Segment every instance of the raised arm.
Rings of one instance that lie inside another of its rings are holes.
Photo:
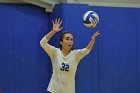
[[[86,47],[87,49],[91,50],[92,49],[96,38],[100,33],[98,31],[94,33],[92,37],[90,42],[89,43]]]
[[[53,27],[51,31],[46,35],[44,36],[40,42],[41,47],[46,51],[51,58],[53,58],[54,54],[56,50],[56,48],[55,47],[50,45],[50,44],[47,43],[52,37],[54,34],[60,31],[61,31],[62,27],[60,29],[60,26],[62,22],[60,19],[55,19],[55,23],[54,21],[52,21],[53,25]]]

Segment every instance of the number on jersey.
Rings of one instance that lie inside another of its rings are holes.
[[[69,64],[63,63],[62,62],[60,70],[65,71],[69,71]]]

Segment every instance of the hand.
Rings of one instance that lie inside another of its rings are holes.
[[[100,33],[98,31],[94,33],[92,37],[92,38],[96,38]]]
[[[53,26],[52,31],[56,32],[60,32],[58,31],[62,30],[63,27],[60,27],[60,26],[62,22],[63,21],[59,19],[61,18],[57,19],[56,17],[55,22],[53,21],[55,20],[52,20]]]

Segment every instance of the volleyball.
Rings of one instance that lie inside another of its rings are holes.
[[[85,12],[82,19],[83,19],[83,23],[86,27],[91,28],[96,27],[96,26],[99,22],[99,17],[97,13],[93,11],[88,11],[86,12]]]

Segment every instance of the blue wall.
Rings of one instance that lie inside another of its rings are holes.
[[[137,20],[136,16],[138,16],[139,15],[135,12],[139,9],[121,8],[99,8],[99,13],[101,16],[101,23],[103,23],[104,24],[100,24],[101,30],[103,35],[101,36],[99,44],[100,44],[99,49],[99,53],[100,73],[100,87],[101,93],[104,91],[106,93],[131,93],[139,93],[137,89],[139,88],[137,80],[138,78],[138,63],[137,56],[138,58],[137,51],[138,50],[137,43],[137,31],[138,33],[137,26]]]
[[[51,65],[50,63],[46,63],[48,59],[47,55],[42,50],[39,43],[42,37],[47,33],[48,29],[48,23],[50,14],[45,12],[44,9],[39,8],[35,6],[27,5],[20,5],[12,4],[14,5],[8,4],[1,4],[0,7],[0,21],[1,19],[0,26],[0,43],[1,41],[0,49],[0,85],[1,91],[4,91],[4,93],[47,93],[46,90],[47,85],[49,81],[50,73],[51,75],[51,69],[49,72]]]
[[[93,49],[88,56],[87,56],[79,63],[76,75],[76,93],[140,93],[140,67],[140,29],[140,9],[130,8],[124,8],[102,7],[93,7],[86,5],[76,5],[72,4],[68,5],[67,4],[61,5],[56,5],[53,13],[46,13],[45,10],[36,6],[30,5],[4,4],[0,4],[0,43],[1,41],[0,50],[0,91],[4,91],[4,93],[48,93],[46,90],[51,76],[52,70],[50,59],[40,46],[39,42],[44,35],[48,33],[51,29],[51,20],[57,17],[63,19],[63,31],[68,31],[74,34],[74,44],[75,48],[83,48],[88,44],[93,33],[97,30],[101,31],[101,35],[97,38]],[[96,28],[92,29],[84,27],[82,23],[82,14],[89,10],[97,11],[100,17],[100,22]],[[58,48],[58,39],[60,32],[51,39],[50,43]]]

